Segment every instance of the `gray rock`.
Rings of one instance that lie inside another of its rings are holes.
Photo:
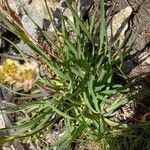
[[[10,6],[16,13],[17,14],[21,16],[21,20],[25,30],[31,35],[31,37],[37,40],[38,38],[37,32],[37,28],[35,24],[31,21],[24,11],[23,8],[24,6],[24,8],[30,16],[37,24],[40,28],[45,29],[45,27],[43,26],[45,23],[44,21],[46,20],[47,22],[50,21],[49,13],[48,13],[44,0],[31,0],[33,1],[25,0],[21,0],[22,4],[20,4],[19,0],[10,0],[8,1]],[[47,2],[49,9],[52,12],[54,23],[57,29],[60,30],[61,26],[61,14],[60,12],[62,11],[64,15],[70,18],[72,17],[70,10],[67,8],[64,2],[64,0],[57,0],[59,1],[53,0],[48,0]],[[89,7],[90,7],[93,2],[93,0],[80,0],[79,2],[79,6],[81,6],[81,9],[84,14]],[[30,48],[23,43],[23,41],[16,45],[19,46],[23,51],[25,53],[28,55],[33,55],[33,54]],[[46,29],[47,30],[51,32],[54,32],[54,29],[51,23],[48,23]]]

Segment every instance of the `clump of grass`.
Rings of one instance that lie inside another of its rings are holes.
[[[58,38],[57,41],[50,38],[48,33],[40,28],[32,19],[29,14],[25,11],[31,20],[41,32],[49,45],[55,53],[46,53],[46,50],[29,35],[25,30],[20,20],[8,5],[7,1],[1,5],[2,11],[0,11],[0,19],[5,23],[1,25],[14,33],[18,36],[36,53],[49,68],[51,70],[51,74],[39,79],[36,85],[39,89],[33,89],[32,94],[42,93],[39,98],[35,101],[10,108],[6,108],[3,112],[12,113],[23,110],[30,112],[28,116],[20,120],[13,126],[14,132],[2,138],[1,142],[5,142],[13,139],[26,137],[35,135],[46,129],[51,130],[55,123],[62,119],[64,123],[64,135],[55,142],[48,146],[52,148],[58,146],[60,149],[64,147],[70,148],[74,142],[77,142],[77,139],[89,137],[94,141],[101,141],[100,146],[103,145],[109,148],[108,144],[103,144],[109,136],[113,135],[112,133],[117,130],[129,128],[127,123],[123,123],[114,121],[112,115],[114,111],[135,98],[130,89],[130,84],[118,83],[115,79],[116,74],[122,80],[126,80],[122,71],[121,70],[123,58],[128,50],[122,49],[121,50],[113,44],[107,43],[105,16],[105,11],[104,0],[100,1],[99,13],[101,18],[99,32],[98,42],[94,42],[93,35],[95,20],[95,13],[89,23],[83,20],[81,16],[77,13],[79,10],[74,0],[71,5],[70,2],[66,0],[65,2],[72,13],[73,21],[72,21],[67,17],[62,14],[62,31],[60,34],[56,29],[55,31]],[[24,59],[24,53],[14,44],[14,45],[21,53]],[[32,88],[29,88],[24,88],[25,92]],[[45,1],[46,7],[47,5],[46,0]],[[124,56],[121,55],[122,52]]]

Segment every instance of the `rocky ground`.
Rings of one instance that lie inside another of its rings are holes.
[[[107,13],[106,11],[106,16],[108,20],[113,18],[116,14],[128,6],[133,9],[130,15],[132,15],[131,19],[129,20],[128,25],[124,34],[125,37],[130,34],[129,39],[129,44],[133,41],[135,34],[137,37],[134,48],[129,57],[125,60],[124,65],[124,71],[127,76],[132,77],[140,75],[140,77],[136,83],[135,87],[139,90],[145,89],[150,87],[150,17],[149,19],[150,13],[150,0],[108,0],[106,3]],[[54,29],[52,28],[50,20],[47,12],[45,6],[44,1],[40,0],[23,0],[23,6],[31,16],[43,30],[48,30],[51,35]],[[136,114],[140,113],[140,115],[137,115],[138,117],[146,114],[149,112],[150,105],[149,98],[142,100],[138,105],[137,103],[135,108],[132,103],[125,106],[114,115],[121,120],[126,119],[128,119],[127,112],[133,115],[134,113]],[[16,0],[9,0],[10,8],[11,6],[15,11],[21,18],[23,24],[25,28],[29,33],[34,38],[38,40],[39,36],[36,28],[24,12],[23,9],[20,5]],[[62,0],[48,0],[48,5],[52,10],[55,21],[55,25],[59,31],[61,26],[60,11],[63,11],[66,16],[71,17],[71,15],[65,4]],[[0,36],[3,36],[11,40],[16,43],[22,49],[23,49],[26,54],[32,56],[34,55],[31,51],[18,37],[6,30],[0,27]],[[5,59],[5,57],[19,57],[18,53],[6,42],[0,38],[0,47],[1,59]],[[79,3],[82,8],[83,14],[90,16],[93,11],[97,6],[98,0],[80,0]],[[40,149],[40,147],[31,143],[27,145],[22,144],[19,140],[13,143],[9,143],[2,148],[5,149],[16,150],[31,149]],[[13,105],[9,100],[12,99],[12,95],[4,89],[1,89],[0,96],[0,108],[8,106]],[[11,122],[8,116],[4,116],[0,115],[0,129],[2,125],[3,126],[8,127]],[[55,133],[48,135],[52,137],[60,133],[55,132]],[[138,31],[138,28],[143,21],[142,27]],[[142,107],[141,111],[137,110]]]

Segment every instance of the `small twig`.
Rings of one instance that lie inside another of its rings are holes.
[[[18,60],[24,60],[22,57],[9,55],[7,54],[1,54],[0,52],[0,56],[3,56],[4,57],[13,59]]]

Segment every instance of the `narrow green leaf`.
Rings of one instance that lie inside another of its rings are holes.
[[[103,116],[100,115],[99,121],[99,125],[98,138],[101,139],[104,137],[106,131],[105,126],[105,122]]]
[[[74,141],[81,136],[81,135],[84,131],[86,127],[86,124],[83,120],[77,128],[74,129],[76,130],[73,130],[73,131],[71,135],[72,135],[71,140]]]
[[[76,12],[71,5],[67,0],[65,0],[66,3],[69,9],[71,10],[72,14],[76,20],[76,23],[77,21],[80,25],[82,29],[86,34],[87,36],[91,41],[93,44],[93,40],[89,32],[86,27],[83,23],[83,21],[81,21]]]
[[[16,48],[24,60],[25,61],[29,60],[28,59],[26,55],[24,53],[16,44],[12,42],[8,39],[4,37],[1,38],[5,40],[8,42]]]
[[[128,102],[128,98],[121,98],[123,99],[119,99],[114,102],[110,107],[105,110],[109,113],[110,113],[122,106],[126,104]]]
[[[56,113],[62,116],[67,119],[74,119],[68,115],[64,112],[61,111],[54,106],[52,105],[48,106],[53,109]]]
[[[93,35],[94,27],[95,23],[95,19],[97,18],[95,18],[97,11],[98,10],[95,10],[92,16],[90,24],[90,34]]]
[[[67,38],[63,36],[61,36],[65,39],[64,40],[66,43],[70,51],[72,51],[75,56],[75,57],[78,61],[79,58],[78,57],[77,49],[73,43]]]
[[[103,47],[105,35],[106,34],[106,30],[105,15],[105,11],[104,0],[100,0],[100,16],[101,20],[100,23],[100,34],[99,32],[100,36],[99,34],[100,41],[99,46],[99,50],[98,54],[100,55]]]
[[[95,113],[99,113],[95,111],[91,105],[85,92],[83,92],[83,97],[81,99],[84,104],[89,108],[89,110]]]

